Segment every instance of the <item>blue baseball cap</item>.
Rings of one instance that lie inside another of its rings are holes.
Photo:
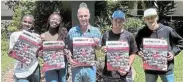
[[[120,10],[118,10],[114,11],[114,13],[112,15],[112,17],[113,19],[118,18],[125,19],[125,13],[124,12]]]

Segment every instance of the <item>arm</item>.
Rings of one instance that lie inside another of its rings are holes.
[[[130,51],[129,64],[131,66],[133,64],[136,54],[138,51],[135,39],[133,35],[131,35],[130,38]]]
[[[183,48],[183,39],[178,33],[177,35],[177,31],[176,33],[172,28],[170,31],[170,36],[171,44],[174,44],[172,46],[172,50],[170,51],[174,56],[178,55],[178,54]]]
[[[10,35],[10,36],[9,49],[10,51],[12,49],[15,44],[13,33]]]
[[[9,48],[8,55],[12,53],[12,49],[15,44],[13,33],[10,35],[10,37]]]
[[[142,29],[140,29],[136,35],[135,39],[137,46],[138,52],[137,50],[137,55],[141,57],[143,60],[143,55],[142,50],[143,46],[142,48],[142,38],[143,38],[141,34],[142,33]]]
[[[135,40],[137,44],[138,51],[141,51],[142,49],[142,41],[141,30],[139,30],[136,35]]]
[[[130,47],[129,55],[130,53],[129,60],[129,70],[130,72],[130,67],[131,67],[135,59],[136,53],[138,51],[135,40],[133,35],[131,34],[129,38],[129,49]],[[119,70],[118,71],[120,74],[121,75],[123,76],[127,74],[127,72]]]
[[[101,34],[99,30],[97,28],[96,32],[97,34],[98,35],[93,38],[95,43],[95,47],[96,49],[100,49],[101,45]]]

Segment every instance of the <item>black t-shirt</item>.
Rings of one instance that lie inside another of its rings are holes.
[[[115,41],[119,40],[121,33],[117,34],[113,33],[111,29],[109,32],[109,36],[108,41]]]
[[[110,31],[106,31],[103,36],[102,39],[102,46],[105,46],[106,45],[106,41],[114,41],[123,40],[128,42],[129,46],[130,52],[129,51],[130,54],[135,53],[137,52],[137,48],[134,36],[133,35],[133,34],[125,30],[122,32],[118,34],[113,33],[111,29]],[[108,71],[107,68],[107,56],[105,56],[105,65],[103,70],[103,74],[107,76],[111,76],[113,78],[118,78],[123,77],[118,73],[120,72],[114,71]]]

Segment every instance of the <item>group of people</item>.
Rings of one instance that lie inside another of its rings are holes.
[[[84,7],[82,2],[82,6],[80,6],[77,13],[77,17],[79,21],[79,25],[72,27],[67,33],[67,29],[63,27],[62,22],[62,17],[57,13],[52,13],[48,19],[47,25],[48,31],[40,35],[34,34],[41,37],[42,41],[54,41],[63,40],[67,46],[64,50],[65,52],[65,68],[53,70],[45,72],[46,82],[66,82],[67,68],[69,63],[71,64],[72,82],[96,82],[96,75],[97,69],[95,65],[91,66],[76,66],[79,64],[74,61],[72,56],[73,52],[72,50],[73,48],[72,42],[74,37],[85,37],[92,38],[95,43],[94,48],[101,49],[106,53],[106,41],[115,41],[126,40],[129,45],[129,66],[130,64],[129,72],[125,72],[120,70],[118,71],[111,71],[107,70],[107,58],[105,55],[105,63],[103,71],[103,82],[133,82],[132,75],[132,71],[131,67],[134,61],[136,55],[140,56],[143,60],[143,44],[142,42],[143,38],[152,38],[165,39],[168,43],[168,57],[167,55],[168,63],[168,70],[163,72],[164,71],[159,71],[145,70],[145,82],[156,82],[159,75],[163,82],[174,82],[174,57],[182,50],[183,46],[183,38],[180,36],[170,27],[157,22],[158,20],[158,15],[156,9],[150,8],[144,11],[144,21],[146,24],[146,26],[139,30],[136,37],[131,33],[124,29],[125,17],[125,13],[119,9],[113,12],[111,21],[112,25],[112,30],[106,31],[103,35],[97,27],[92,26],[89,22],[90,16],[90,12],[86,4]],[[11,51],[22,31],[22,30],[26,30],[35,33],[31,30],[34,26],[34,17],[31,15],[25,15],[22,19],[21,23],[20,30],[11,34],[10,39],[10,51]],[[26,73],[21,74],[20,72],[16,72],[17,70],[14,71],[15,81],[18,82],[40,82],[40,67],[38,63],[33,70],[33,73],[28,74],[24,75]],[[37,58],[42,56],[42,49],[36,54],[38,54]],[[22,66],[15,64],[15,70],[18,66]],[[15,63],[24,64],[18,61]],[[138,75],[137,78],[141,78]],[[18,67],[23,68],[24,67]]]

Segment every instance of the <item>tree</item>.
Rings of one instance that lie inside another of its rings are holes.
[[[60,12],[60,16],[61,14],[64,20],[61,22],[63,22],[65,27],[71,27],[71,12],[69,10],[63,9],[62,1],[34,1],[22,0],[20,1],[8,1],[7,0],[6,5],[10,6],[8,7],[14,10],[14,12],[13,19],[11,24],[8,28],[9,31],[16,31],[20,24],[22,17],[23,16],[26,14],[32,14],[35,18],[35,28],[34,28],[37,33],[41,33],[47,30],[47,28],[45,26],[47,22],[49,16],[54,12]]]
[[[129,17],[133,17],[130,13],[131,9],[133,9],[137,2],[138,1],[99,1],[101,2],[97,2],[95,5],[96,11],[95,10],[96,20],[95,25],[100,28],[100,29],[103,34],[106,30],[110,30],[111,28],[111,20],[112,14],[115,10],[119,9],[123,11],[126,15],[127,21],[125,25],[125,29],[129,30],[134,33],[136,32],[139,27],[142,27],[142,20],[139,20],[135,18],[131,18]]]

